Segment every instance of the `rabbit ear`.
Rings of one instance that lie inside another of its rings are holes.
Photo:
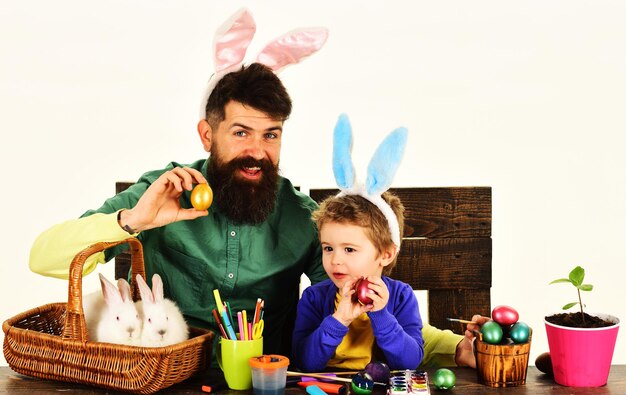
[[[217,30],[214,42],[215,60],[215,73],[209,81],[202,96],[201,105],[199,113],[201,120],[206,118],[206,105],[212,91],[223,76],[237,69],[242,65],[249,45],[256,31],[256,25],[251,14],[245,7],[236,13]],[[276,72],[288,65],[298,63],[303,59],[316,52],[325,44],[328,36],[328,30],[324,28],[308,28],[294,30],[270,42],[258,55],[256,61],[267,66]]]
[[[100,282],[103,296],[106,303],[109,306],[122,303],[122,297],[119,290],[115,286],[114,284],[109,281],[100,273],[99,274]]]
[[[157,274],[155,273],[152,278],[152,289],[153,297],[155,302],[159,302],[163,300],[164,299],[164,295],[163,284],[161,277]]]
[[[214,55],[215,73],[210,79],[202,95],[201,104],[199,114],[201,119],[206,118],[206,104],[211,93],[220,79],[226,74],[239,68],[242,64],[248,47],[256,31],[256,24],[251,14],[248,9],[242,8],[230,17],[216,32],[214,40]]]
[[[123,301],[125,302],[128,301],[132,301],[130,285],[129,284],[125,279],[121,278],[117,281],[119,291]]]
[[[219,73],[231,71],[239,67],[242,63],[249,45],[256,31],[256,24],[249,10],[244,7],[230,17],[216,32],[214,41],[215,61],[215,72]]]
[[[298,63],[303,59],[316,52],[325,44],[328,36],[328,30],[325,28],[305,28],[293,30],[271,41],[258,55],[256,61],[269,67],[275,72],[277,72],[286,66]]]
[[[138,285],[141,298],[142,301],[148,303],[154,303],[154,297],[153,299],[152,293],[149,287],[143,278],[140,274],[137,274],[136,277],[137,285]]]
[[[333,158],[333,170],[336,182],[340,189],[349,189],[354,185],[355,173],[351,157],[352,143],[352,131],[348,116],[345,114],[341,114],[334,129]]]
[[[390,187],[403,155],[407,140],[408,132],[406,128],[401,127],[396,129],[387,136],[379,146],[373,156],[368,166],[366,184],[366,190],[369,196],[380,195]]]

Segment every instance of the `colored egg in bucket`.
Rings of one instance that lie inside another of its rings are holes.
[[[497,344],[501,342],[503,338],[503,331],[501,326],[497,322],[490,320],[483,324],[480,330],[482,334],[483,341],[490,344]]]

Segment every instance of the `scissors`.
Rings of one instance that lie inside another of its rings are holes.
[[[264,321],[265,320],[261,319],[253,325],[252,334],[252,339],[255,340],[261,338],[264,328]]]

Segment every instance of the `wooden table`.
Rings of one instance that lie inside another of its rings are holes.
[[[602,387],[588,388],[580,388],[564,387],[557,384],[549,377],[540,372],[532,365],[528,369],[526,384],[522,386],[502,388],[492,388],[477,383],[475,370],[467,368],[452,368],[456,375],[457,379],[456,387],[448,391],[436,390],[431,383],[431,391],[432,395],[441,394],[461,394],[466,395],[489,394],[505,394],[509,395],[524,394],[532,395],[555,394],[626,394],[626,365],[615,365],[611,369],[607,385]],[[8,367],[0,367],[0,394],[26,394],[30,395],[50,393],[93,394],[114,394],[117,392],[88,386],[39,379],[17,374]],[[159,394],[202,394],[201,387],[203,382],[220,380],[220,371],[212,369],[204,375],[195,377],[159,392]],[[220,395],[250,395],[253,391],[235,391],[227,389],[216,393]],[[287,388],[286,395],[306,395],[305,391],[298,387],[293,388]],[[428,370],[431,377],[435,370]]]

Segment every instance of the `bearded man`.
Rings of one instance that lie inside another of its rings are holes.
[[[310,218],[316,204],[307,196],[296,190],[290,181],[280,176],[278,171],[283,125],[291,112],[291,100],[280,79],[266,66],[255,63],[223,76],[214,88],[206,104],[206,118],[198,123],[199,138],[210,157],[185,165],[172,162],[165,169],[147,172],[131,187],[107,200],[99,209],[87,211],[81,218],[54,226],[40,235],[31,249],[30,269],[44,275],[67,278],[69,264],[76,253],[95,242],[116,241],[135,236],[142,242],[147,279],[158,272],[163,280],[165,296],[176,301],[190,325],[210,328],[217,334],[221,333],[210,311],[216,307],[213,290],[218,289],[223,300],[227,300],[233,312],[245,310],[252,313],[258,298],[264,299],[264,352],[288,355],[295,307],[298,297],[300,277],[304,272],[314,283],[325,278],[316,228]],[[208,210],[200,211],[190,205],[190,192],[195,184],[208,182],[214,191],[214,203]],[[90,257],[84,266],[84,274],[93,271],[98,263],[105,263],[125,247],[118,247]]]

